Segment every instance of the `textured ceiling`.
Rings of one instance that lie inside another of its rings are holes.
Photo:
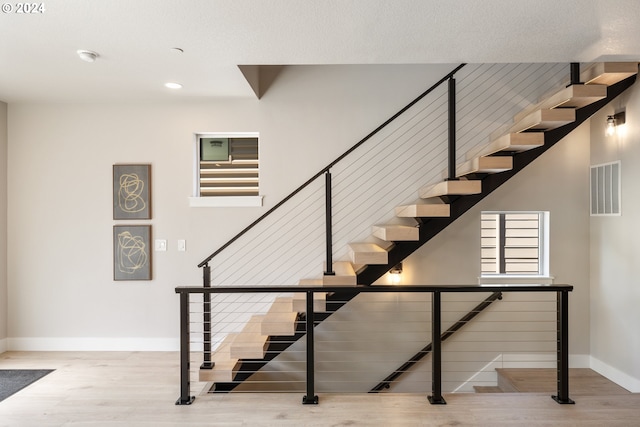
[[[333,0],[50,0],[44,2],[45,12],[40,14],[23,14],[13,13],[0,13],[0,100],[11,102],[95,102],[179,99],[254,95],[236,65],[347,64],[398,64],[506,62],[559,62],[640,59],[640,2],[633,0]],[[81,62],[75,53],[77,49],[95,50],[101,57],[94,63]],[[185,86],[182,91],[172,93],[161,85],[167,81],[179,81]],[[172,46],[184,49],[184,54],[171,53]]]

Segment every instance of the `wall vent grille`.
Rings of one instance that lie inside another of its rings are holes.
[[[614,162],[591,166],[590,177],[591,216],[617,216],[621,215],[621,164],[619,160]]]

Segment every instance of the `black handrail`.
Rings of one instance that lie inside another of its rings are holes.
[[[467,64],[463,62],[450,72],[387,120],[321,170],[279,202],[224,244],[218,249],[198,264],[198,269],[204,266],[221,252],[236,241],[268,216],[293,197],[342,160],[362,145],[372,137],[413,106],[454,75]]]
[[[175,288],[175,292],[180,294],[180,394],[177,405],[187,405],[192,403],[195,398],[190,395],[190,355],[189,300],[190,294],[235,293],[277,293],[306,292],[308,316],[306,323],[307,340],[313,340],[313,301],[315,292],[342,292],[354,295],[365,292],[395,292],[432,293],[434,304],[432,310],[434,335],[431,339],[436,343],[431,350],[434,354],[438,353],[432,366],[433,392],[429,399],[434,404],[446,404],[441,394],[441,384],[435,384],[441,373],[440,358],[440,345],[442,335],[438,334],[441,326],[439,301],[441,293],[480,292],[555,292],[557,296],[557,362],[558,394],[551,397],[559,404],[571,404],[575,402],[569,398],[569,392],[568,303],[568,293],[574,289],[572,285],[527,285],[470,285],[414,286],[391,286],[387,285],[343,287],[339,286],[318,287],[310,286],[240,286],[202,287],[187,286]],[[306,356],[307,382],[307,393],[302,402],[316,404],[318,400],[314,393],[314,350],[312,342],[307,348]]]
[[[487,308],[496,300],[502,299],[502,292],[494,292],[445,331],[441,336],[440,341],[443,342],[464,326],[470,321]],[[416,354],[377,385],[370,390],[369,393],[376,393],[386,388],[389,388],[390,384],[398,378],[419,361],[432,352],[432,343],[429,343]]]

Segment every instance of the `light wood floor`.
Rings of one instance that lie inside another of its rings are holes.
[[[0,403],[0,426],[283,426],[570,426],[640,426],[640,394],[625,393],[613,395],[595,393],[575,395],[576,405],[558,405],[545,393],[456,394],[444,395],[448,405],[434,406],[427,403],[426,394],[366,394],[352,395],[320,394],[320,405],[301,405],[301,394],[258,394],[198,395],[192,406],[174,406],[179,394],[178,353],[33,352],[25,353],[8,352],[0,355],[0,369],[39,369],[52,368],[56,371]]]

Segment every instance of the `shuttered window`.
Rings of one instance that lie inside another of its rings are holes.
[[[481,237],[482,275],[540,275],[547,274],[546,262],[545,221],[545,212],[483,212],[481,218]]]
[[[200,197],[221,196],[259,196],[259,173],[258,136],[223,136],[204,134],[198,136],[199,164],[198,185]]]

